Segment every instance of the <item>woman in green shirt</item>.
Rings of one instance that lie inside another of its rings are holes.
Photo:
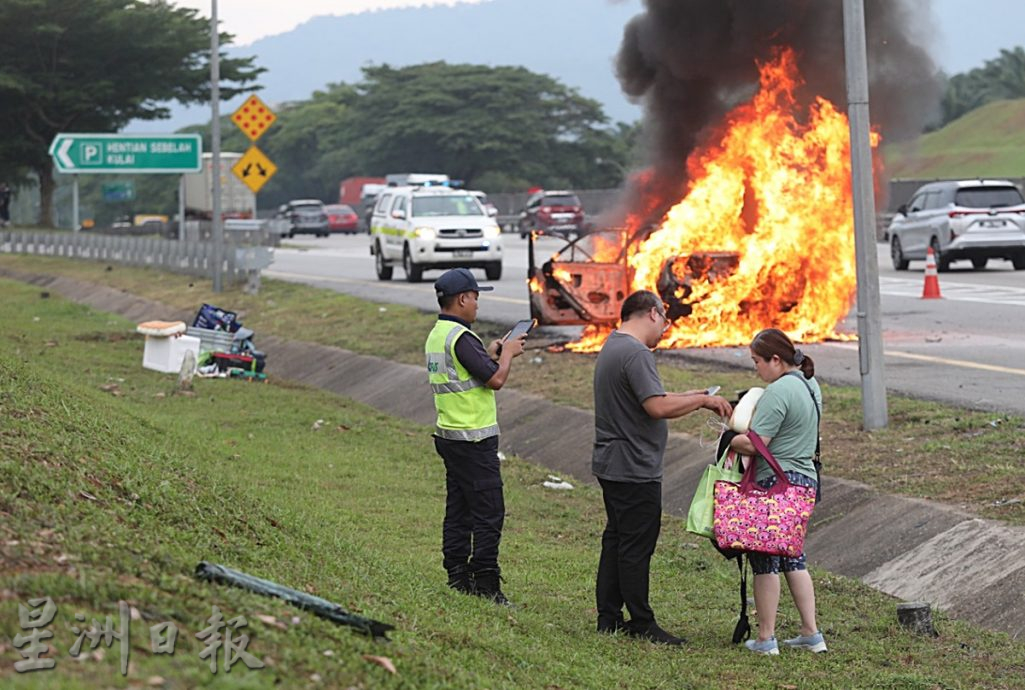
[[[803,354],[781,330],[768,328],[757,334],[749,347],[758,377],[768,384],[756,407],[750,426],[763,440],[771,453],[779,462],[791,484],[816,488],[817,481],[813,460],[818,438],[818,422],[821,411],[821,391],[814,377],[814,364],[811,358]],[[758,617],[758,638],[745,643],[749,650],[765,654],[779,654],[775,633],[775,625],[780,595],[779,573],[783,572],[801,617],[800,635],[783,642],[788,647],[823,652],[828,648],[817,626],[814,588],[803,553],[796,559],[751,552],[748,557],[754,573],[754,594]],[[768,489],[778,479],[765,461],[758,457],[757,476],[758,484]],[[737,435],[729,444],[742,455],[756,456],[757,452],[747,435]]]

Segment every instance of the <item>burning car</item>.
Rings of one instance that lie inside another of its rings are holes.
[[[540,266],[536,264],[536,256],[533,234],[528,245],[530,303],[531,315],[542,325],[592,325],[610,328],[618,324],[622,303],[632,291],[632,273],[627,258],[631,247],[636,248],[643,236],[639,234],[630,235],[626,228],[610,228],[573,240]],[[657,284],[657,291],[667,306],[667,316],[671,321],[690,315],[694,307],[691,299],[695,294],[695,285],[700,282],[713,283],[726,279],[738,267],[739,255],[734,252],[700,252],[674,257],[664,263]]]
[[[761,64],[760,89],[750,101],[734,108],[724,121],[686,160],[687,184],[679,199],[647,217],[643,200],[621,228],[607,228],[571,242],[540,266],[535,262],[533,236],[529,247],[531,315],[544,325],[585,325],[581,339],[567,347],[579,351],[596,351],[617,323],[623,300],[636,289],[656,291],[666,303],[671,324],[659,347],[746,345],[760,329],[776,326],[801,343],[848,337],[835,331],[853,305],[856,281],[847,117],[822,97],[803,110],[797,107],[794,92],[800,81],[793,52],[781,51],[774,60]],[[638,186],[642,198],[645,186],[643,179]]]

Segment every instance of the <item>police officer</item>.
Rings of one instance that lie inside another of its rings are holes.
[[[435,448],[445,463],[447,496],[442,538],[443,564],[448,573],[448,585],[461,592],[478,595],[504,605],[510,605],[500,588],[498,554],[505,513],[498,449],[499,432],[495,394],[507,381],[513,359],[523,353],[525,335],[505,341],[495,339],[487,346],[470,328],[477,316],[479,292],[493,290],[492,286],[480,286],[467,268],[455,268],[444,273],[434,285],[440,308],[440,315],[425,344],[426,362],[437,413]]]

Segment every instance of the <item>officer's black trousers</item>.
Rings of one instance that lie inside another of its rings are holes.
[[[444,567],[450,571],[456,566],[468,564],[473,572],[498,569],[498,554],[505,513],[498,447],[498,435],[478,442],[458,441],[435,437],[435,448],[445,462],[447,496],[442,545]]]

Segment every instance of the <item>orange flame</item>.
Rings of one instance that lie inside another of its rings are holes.
[[[718,139],[695,151],[687,161],[690,184],[686,196],[668,211],[660,226],[628,256],[632,276],[631,290],[646,289],[659,293],[658,285],[668,261],[676,282],[675,296],[693,308],[689,315],[675,320],[659,347],[746,345],[764,327],[778,327],[800,343],[840,337],[834,329],[852,307],[856,287],[848,119],[827,100],[817,96],[802,123],[793,91],[801,84],[793,51],[785,49],[769,62],[760,65],[760,90],[751,101],[730,111]],[[686,280],[687,257],[710,252],[735,258],[732,271]],[[596,351],[608,336],[609,328],[589,326],[570,350]],[[874,132],[871,145],[878,146],[880,136]],[[685,282],[691,291],[678,287]]]

